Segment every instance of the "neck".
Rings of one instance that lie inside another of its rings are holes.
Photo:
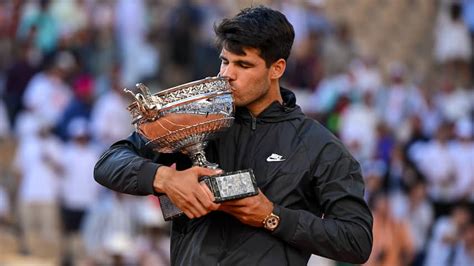
[[[270,105],[274,102],[277,101],[281,104],[283,104],[283,100],[281,95],[279,81],[277,80],[272,80],[270,84],[270,87],[268,91],[265,96],[262,96],[262,98],[246,106],[246,107],[253,116],[256,117],[262,112]]]

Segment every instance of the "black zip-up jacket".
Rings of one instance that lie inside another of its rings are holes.
[[[206,154],[209,161],[216,162],[225,172],[253,168],[258,186],[274,205],[274,213],[281,218],[279,227],[273,232],[243,224],[230,215],[219,211],[212,212],[203,217],[191,220],[184,216],[173,221],[171,239],[171,260],[173,265],[306,265],[311,253],[345,262],[362,263],[368,259],[372,245],[372,215],[363,198],[364,186],[359,165],[338,140],[319,123],[306,117],[295,103],[294,94],[287,90],[281,89],[285,104],[273,103],[255,118],[244,108],[237,108],[234,125],[217,139],[209,142]],[[95,168],[95,178],[98,183],[117,191],[137,195],[153,194],[153,180],[158,166],[177,163],[177,169],[184,169],[191,166],[190,160],[183,154],[155,154],[137,133],[133,133],[129,138],[115,143],[99,160]],[[266,160],[273,154],[281,155],[281,160]]]

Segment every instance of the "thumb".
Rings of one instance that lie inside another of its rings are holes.
[[[200,176],[206,176],[215,175],[223,173],[223,170],[219,169],[213,169],[200,167],[196,167],[196,170],[195,170],[199,177]]]

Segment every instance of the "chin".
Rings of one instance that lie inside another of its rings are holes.
[[[237,98],[235,94],[233,94],[233,99],[235,107],[236,106],[243,106],[244,103],[238,98]]]
[[[236,101],[234,103],[236,107],[244,107],[247,106],[243,103]]]

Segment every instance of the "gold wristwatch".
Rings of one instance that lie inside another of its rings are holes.
[[[268,230],[272,232],[277,228],[280,222],[280,217],[276,215],[272,212],[263,220],[263,227]]]

